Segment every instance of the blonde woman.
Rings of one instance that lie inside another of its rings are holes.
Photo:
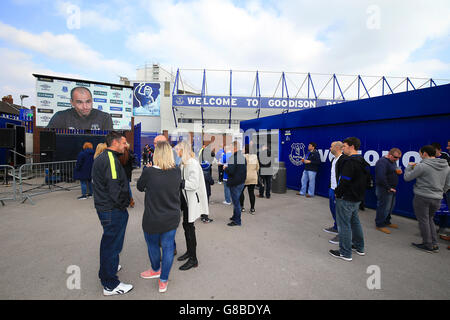
[[[247,172],[244,189],[241,194],[240,199],[241,211],[245,213],[244,204],[245,197],[244,194],[245,188],[247,188],[249,196],[250,202],[250,209],[249,213],[253,215],[255,214],[255,196],[254,191],[258,181],[259,162],[256,154],[253,153],[253,150],[250,149],[250,145],[247,144],[245,147],[245,154],[244,156],[246,160],[247,164]]]
[[[187,270],[198,266],[198,262],[196,252],[196,239],[194,222],[203,214],[209,215],[208,202],[204,178],[202,169],[199,163],[194,157],[191,145],[184,140],[177,145],[175,149],[181,160],[180,168],[182,173],[183,186],[181,194],[181,209],[183,213],[183,228],[185,233],[187,252],[178,258],[178,261],[189,260],[179,268],[181,270]]]
[[[159,292],[166,292],[169,274],[173,263],[174,255],[174,243],[176,230],[180,222],[180,198],[181,176],[180,169],[176,167],[171,147],[167,141],[163,142],[158,142],[155,149],[153,160],[153,165],[149,165],[145,167],[137,183],[137,189],[142,192],[145,192],[145,207],[142,224],[145,239],[147,243],[149,257],[151,264],[151,268],[141,273],[140,276],[145,279],[159,278]],[[161,260],[160,244],[162,248],[162,258]]]
[[[94,155],[94,159],[96,159],[107,147],[106,143],[99,143],[96,148],[95,154]]]

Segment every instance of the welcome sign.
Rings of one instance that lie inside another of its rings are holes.
[[[307,99],[293,98],[246,97],[220,96],[210,96],[188,95],[173,95],[173,101],[172,99],[173,106],[196,107],[226,107],[249,108],[293,109],[297,110],[313,108],[331,105],[343,102],[342,100]]]

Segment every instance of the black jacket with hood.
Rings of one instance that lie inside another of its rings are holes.
[[[348,157],[343,161],[338,184],[335,190],[335,195],[337,199],[341,199],[352,202],[359,202],[364,200],[366,188],[367,188],[370,175],[369,169],[369,165],[361,155],[353,155]]]

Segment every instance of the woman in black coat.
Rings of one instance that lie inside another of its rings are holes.
[[[137,183],[137,189],[142,192],[145,192],[145,209],[143,217],[142,224],[145,239],[147,243],[149,257],[151,264],[151,268],[141,273],[140,277],[146,279],[159,278],[159,292],[166,292],[169,274],[173,263],[174,253],[175,234],[180,222],[180,211],[181,203],[180,199],[181,177],[181,171],[175,164],[172,149],[167,141],[157,143],[153,160],[153,165],[149,164],[142,173]],[[160,243],[162,248],[162,256],[161,258]]]

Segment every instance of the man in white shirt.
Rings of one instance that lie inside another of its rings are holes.
[[[336,235],[333,239],[328,242],[335,244],[339,244],[338,231],[336,220],[335,199],[335,195],[334,191],[337,186],[339,178],[340,165],[346,156],[342,152],[343,143],[340,141],[335,141],[331,143],[330,150],[334,157],[331,161],[331,173],[330,177],[329,200],[329,205],[332,216],[334,221],[334,225],[332,227],[323,229],[323,231]]]

